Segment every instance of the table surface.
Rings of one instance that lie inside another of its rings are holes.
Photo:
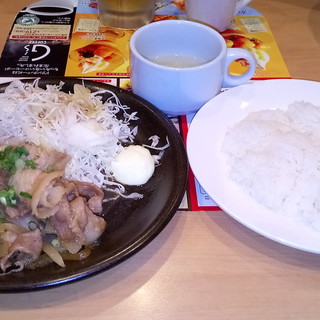
[[[320,256],[293,249],[271,241],[249,230],[222,212],[177,212],[174,218],[160,235],[149,245],[130,259],[108,271],[89,279],[44,291],[21,294],[2,294],[0,298],[0,314],[2,319],[128,319],[247,319],[320,319]],[[253,0],[251,6],[263,14],[267,19],[292,77],[320,81],[320,2],[316,0]],[[18,11],[31,2],[26,0],[0,0],[0,49],[2,49],[15,15]]]

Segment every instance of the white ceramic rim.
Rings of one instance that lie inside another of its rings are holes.
[[[162,70],[170,70],[171,72],[174,70],[181,72],[190,72],[190,70],[195,70],[209,67],[211,64],[215,64],[226,56],[227,49],[225,41],[223,37],[216,31],[210,27],[200,23],[186,20],[167,20],[165,21],[161,21],[153,22],[138,29],[132,36],[130,40],[130,50],[133,55],[144,63],[155,68]],[[149,60],[142,55],[136,48],[135,44],[139,36],[147,30],[160,27],[166,25],[172,28],[176,25],[183,25],[192,26],[204,30],[204,31],[212,34],[219,42],[221,46],[221,50],[218,55],[214,58],[198,66],[179,68],[166,66],[158,64]]]

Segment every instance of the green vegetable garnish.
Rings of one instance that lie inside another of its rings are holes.
[[[25,166],[30,168],[35,169],[36,167],[36,165],[34,161],[32,160],[27,160],[29,159],[25,160]]]
[[[8,206],[12,206],[16,205],[16,195],[14,190],[13,187],[9,187],[8,189],[4,189],[0,190],[0,202],[5,205]]]
[[[21,168],[21,164],[26,167],[33,168],[37,167],[36,166],[34,162],[34,161],[28,159],[24,160],[23,158],[24,158],[29,155],[29,154],[28,150],[24,147],[19,147],[7,146],[4,150],[0,152],[0,168],[9,171],[10,173],[14,173],[18,168]]]
[[[23,197],[31,199],[32,197],[32,195],[26,192],[20,192],[20,194],[19,195]]]

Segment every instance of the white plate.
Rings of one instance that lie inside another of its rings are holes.
[[[320,233],[294,219],[277,214],[259,204],[249,196],[227,177],[227,167],[224,156],[221,152],[221,145],[227,129],[247,116],[249,112],[265,109],[281,109],[286,110],[289,104],[295,101],[306,101],[320,106],[320,82],[288,79],[270,80],[255,81],[223,92],[205,104],[195,116],[189,129],[187,140],[187,149],[190,165],[198,181],[218,206],[231,216],[244,225],[262,235],[283,244],[302,250],[315,253],[320,253]]]

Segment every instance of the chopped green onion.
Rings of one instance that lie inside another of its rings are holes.
[[[6,147],[5,147],[4,151],[0,152],[0,160],[2,160],[6,158],[8,154],[12,151],[13,147],[12,146],[8,146]]]
[[[9,187],[8,189],[4,189],[0,190],[0,202],[5,205],[8,206],[12,206],[16,205],[16,195],[14,190],[13,187]]]
[[[19,195],[23,197],[31,199],[32,197],[32,195],[26,192],[20,192],[20,194]]]
[[[52,246],[56,248],[57,249],[58,247],[59,249],[61,245],[59,240],[57,239],[53,239],[51,242]]]
[[[36,167],[36,165],[34,161],[32,160],[27,160],[29,159],[25,160],[25,166],[30,168],[35,169]]]
[[[21,170],[25,168],[25,165],[24,160],[20,159],[18,159],[17,161],[16,159],[15,165],[15,169],[17,170]]]
[[[28,150],[24,147],[17,147],[15,148],[11,146],[7,146],[4,150],[0,152],[0,168],[12,172],[10,173],[14,173],[17,169],[21,169],[25,166],[26,167],[33,168],[33,170],[36,166],[33,160],[26,159],[26,160],[20,158],[24,158],[29,155],[29,154]]]
[[[15,149],[20,155],[20,156],[22,155],[27,156],[29,155],[29,151],[23,146],[21,147],[16,147]]]

